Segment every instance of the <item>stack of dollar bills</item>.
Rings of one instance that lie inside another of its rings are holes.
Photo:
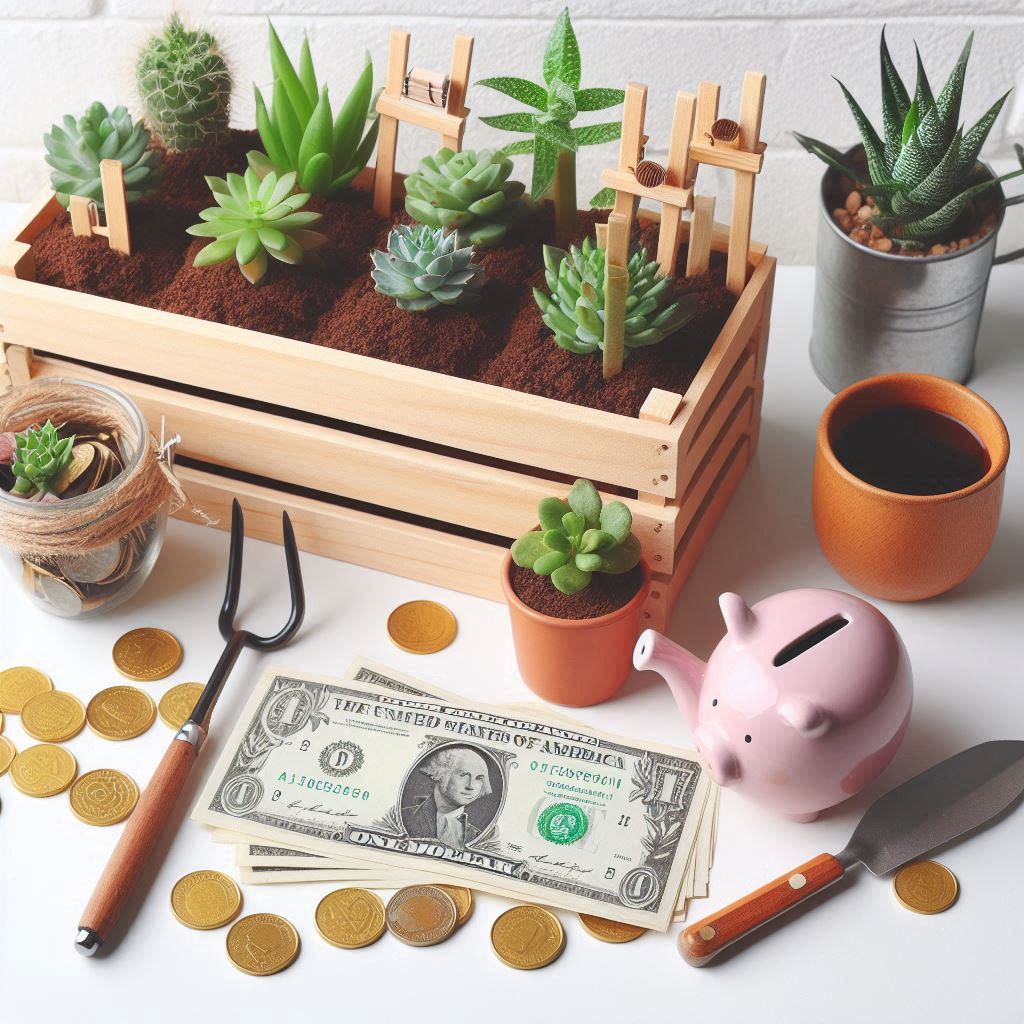
[[[341,680],[269,668],[248,700],[197,802],[192,818],[212,828],[214,841],[234,844],[242,883],[325,881],[381,888],[443,882],[664,931],[685,916],[688,899],[707,895],[717,825],[718,791],[695,753],[603,734],[540,704],[486,705],[464,699],[359,658]]]

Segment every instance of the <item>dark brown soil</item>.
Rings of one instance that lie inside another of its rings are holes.
[[[192,268],[191,261],[206,240],[190,238],[184,229],[198,220],[198,211],[214,203],[203,176],[245,170],[245,152],[258,144],[256,133],[234,132],[220,145],[169,157],[161,195],[134,205],[131,212],[134,255],[126,258],[110,251],[104,239],[74,238],[66,215],[47,228],[33,245],[39,282],[308,342],[635,417],[652,386],[685,393],[736,301],[724,286],[725,259],[714,253],[709,271],[701,277],[677,282],[680,291],[697,291],[699,314],[673,337],[627,358],[623,372],[611,381],[602,380],[600,353],[579,357],[556,346],[532,297],[532,285],[543,285],[542,242],[552,237],[550,209],[542,208],[521,223],[503,247],[476,253],[487,274],[479,306],[414,313],[398,310],[392,300],[375,292],[369,272],[371,249],[385,247],[390,224],[374,215],[368,194],[353,189],[335,200],[314,199],[309,206],[325,216],[316,227],[331,241],[301,268],[275,264],[259,288],[248,284],[233,261],[211,268]],[[579,240],[591,233],[598,214],[581,212]],[[653,255],[657,230],[646,229],[639,237]]]
[[[637,593],[643,581],[643,571],[640,565],[626,573],[615,575],[603,573],[594,573],[589,587],[573,595],[566,595],[557,590],[548,577],[539,576],[530,569],[512,565],[510,580],[513,591],[521,601],[529,607],[549,617],[575,620],[596,618],[610,613],[626,605]]]

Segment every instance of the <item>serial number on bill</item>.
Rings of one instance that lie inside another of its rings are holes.
[[[287,786],[292,786],[311,791],[363,801],[370,799],[370,793],[368,789],[333,782],[323,778],[310,777],[293,773],[281,772],[276,781]],[[272,800],[277,801],[282,794],[279,789],[272,795]]]

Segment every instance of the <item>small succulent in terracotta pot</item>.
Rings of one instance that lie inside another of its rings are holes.
[[[567,498],[543,498],[538,507],[539,528],[525,533],[513,545],[502,567],[502,586],[509,608],[518,665],[523,679],[532,690],[545,699],[572,706],[587,706],[611,698],[621,687],[631,672],[631,650],[640,629],[642,607],[650,587],[650,573],[637,538],[631,533],[632,517],[628,507],[621,501],[604,502],[591,482],[577,479]]]

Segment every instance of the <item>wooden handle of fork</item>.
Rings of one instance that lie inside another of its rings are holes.
[[[96,886],[80,921],[77,945],[81,952],[91,955],[105,942],[117,921],[154,850],[162,834],[196,758],[198,745],[175,736],[150,780],[127,824]]]

